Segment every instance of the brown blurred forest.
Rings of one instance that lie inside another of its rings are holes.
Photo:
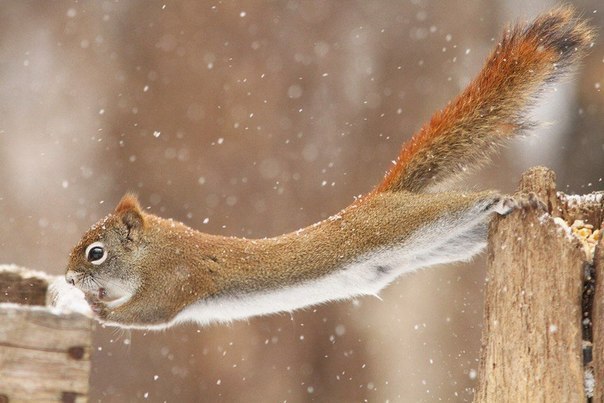
[[[3,1],[0,26],[0,261],[61,274],[71,248],[90,225],[108,213],[125,191],[135,191],[152,213],[174,218],[203,231],[226,235],[263,237],[294,230],[331,215],[379,181],[404,140],[472,78],[507,21],[525,20],[556,4],[552,1],[466,1],[430,2],[426,0],[336,1],[105,1],[87,2]],[[99,328],[95,335],[91,400],[107,402],[147,401],[190,402],[238,401],[242,402],[471,401],[478,365],[485,270],[482,257],[473,263],[430,269],[401,278],[376,298],[362,298],[292,313],[200,329],[191,325],[154,333]],[[463,186],[512,191],[521,171],[541,163],[556,169],[560,188],[572,193],[604,188],[604,39],[600,37],[576,78],[546,92],[535,114],[545,123],[533,136],[514,142],[490,167],[472,176]],[[576,1],[576,6],[604,32],[604,9],[600,0]]]

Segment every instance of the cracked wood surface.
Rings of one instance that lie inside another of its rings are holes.
[[[43,305],[48,284],[46,277],[37,277],[24,269],[4,266],[0,274],[0,302],[5,302],[0,307],[0,402],[42,401],[47,402],[83,402],[87,400],[89,382],[92,329],[92,319],[79,314],[57,312]]]
[[[569,226],[576,219],[582,219],[600,229],[602,221],[603,198],[569,198],[556,192],[554,172],[543,168],[534,168],[522,176],[519,193],[534,192],[547,208],[525,206],[506,217],[496,217],[489,229],[488,263],[480,370],[475,398],[476,402],[493,402],[586,401],[584,382],[583,320],[587,319],[589,337],[591,337],[591,320],[593,315],[594,361],[596,380],[595,401],[602,401],[601,383],[604,379],[601,342],[604,324],[597,320],[604,310],[602,295],[602,261],[594,263],[596,278],[596,288],[593,312],[584,312],[584,272],[590,263],[580,241],[569,233],[554,217],[559,217],[569,221]]]

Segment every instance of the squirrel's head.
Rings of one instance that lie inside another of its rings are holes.
[[[127,194],[121,200],[113,213],[101,220],[90,229],[72,251],[70,255],[66,273],[66,281],[82,290],[89,300],[100,300],[110,305],[120,305],[128,300],[134,293],[139,284],[136,271],[127,269],[137,265],[136,260],[144,248],[142,237],[145,226],[145,217],[135,196]]]
[[[83,291],[93,311],[101,321],[126,327],[136,327],[163,326],[171,321],[180,310],[189,303],[216,294],[218,288],[215,281],[220,274],[220,265],[213,251],[225,249],[224,239],[197,232],[180,223],[143,212],[135,196],[127,194],[118,204],[115,210],[88,230],[70,254],[65,280]]]

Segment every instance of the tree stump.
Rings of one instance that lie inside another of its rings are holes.
[[[61,312],[45,305],[46,295],[49,283],[53,278],[42,273],[11,266],[0,266],[0,403],[28,401],[45,402],[82,402],[87,400],[89,379],[93,320],[81,314]]]
[[[488,262],[480,369],[475,402],[530,402],[553,401],[581,402],[593,398],[597,401],[604,401],[604,266],[602,228],[604,217],[604,192],[581,196],[569,196],[556,191],[554,172],[538,166],[523,175],[517,196],[533,193],[543,202],[543,206],[526,205],[507,216],[495,218],[490,225],[487,256]]]

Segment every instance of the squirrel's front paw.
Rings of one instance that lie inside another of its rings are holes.
[[[98,296],[93,294],[88,293],[84,296],[95,316],[101,319],[106,319],[109,312],[107,305],[99,300]]]

